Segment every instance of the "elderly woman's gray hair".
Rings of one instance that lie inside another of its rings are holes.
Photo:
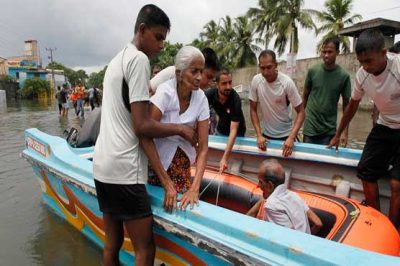
[[[190,64],[194,58],[199,57],[201,57],[203,61],[205,60],[203,55],[201,51],[197,48],[192,46],[183,46],[178,52],[175,58],[175,68],[178,70],[184,70],[188,68],[189,68]]]

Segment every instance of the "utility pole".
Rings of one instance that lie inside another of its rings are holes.
[[[50,60],[52,64],[53,62],[53,51],[56,51],[57,48],[45,48],[47,52],[48,51],[50,52],[50,56],[48,57]],[[51,83],[53,91],[54,93],[55,89],[55,81],[54,72],[54,68],[51,69],[52,74],[51,72],[52,76],[52,85]]]

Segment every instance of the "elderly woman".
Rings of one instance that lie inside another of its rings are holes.
[[[152,118],[163,123],[176,123],[189,125],[197,128],[198,140],[198,154],[196,154],[196,149],[187,141],[179,136],[173,136],[154,140],[163,166],[174,183],[176,191],[183,194],[181,201],[180,208],[185,209],[189,203],[192,209],[198,202],[200,185],[206,164],[208,146],[209,108],[207,99],[203,91],[199,88],[199,84],[202,77],[202,73],[204,66],[204,57],[199,49],[191,46],[185,46],[178,51],[175,60],[176,74],[175,78],[161,84],[150,100],[152,104],[150,108]],[[161,185],[157,176],[150,174],[149,183],[152,184]],[[196,162],[196,170],[193,180],[191,177],[191,165]]]

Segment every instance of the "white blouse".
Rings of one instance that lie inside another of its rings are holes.
[[[179,114],[180,108],[177,90],[177,82],[175,78],[162,83],[158,88],[156,92],[150,99],[151,103],[155,105],[162,113],[161,122],[166,123],[185,124],[191,126],[195,126],[196,122],[207,120],[210,114],[209,109],[208,101],[203,91],[199,89],[192,91],[189,107],[187,109],[184,113]],[[162,164],[166,171],[170,165],[178,147],[182,149],[188,157],[192,165],[195,161],[196,157],[196,150],[188,141],[178,135],[162,138],[154,139]]]

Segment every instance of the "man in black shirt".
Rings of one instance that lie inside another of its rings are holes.
[[[210,110],[214,110],[218,116],[218,120],[216,128],[216,134],[221,135],[228,136],[227,146],[226,147],[225,152],[220,162],[220,173],[227,169],[229,156],[233,147],[236,137],[237,136],[244,137],[246,129],[244,117],[241,105],[241,100],[236,91],[232,89],[232,76],[227,70],[223,70],[216,75],[216,84],[217,88],[210,88],[205,93],[208,99]]]

